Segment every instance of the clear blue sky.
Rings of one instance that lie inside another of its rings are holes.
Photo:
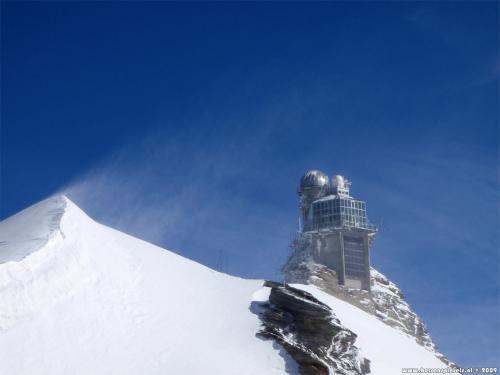
[[[373,252],[373,265],[401,286],[413,308],[424,317],[437,344],[451,359],[464,366],[499,366],[499,239],[498,154],[499,2],[475,2],[191,3],[143,2],[1,2],[1,219],[57,191],[64,191],[95,218],[217,269],[245,277],[280,278],[279,269],[288,254],[287,242],[297,223],[297,181],[306,169],[319,168],[330,174],[342,173],[353,181],[352,194],[367,201],[370,219],[381,227]]]

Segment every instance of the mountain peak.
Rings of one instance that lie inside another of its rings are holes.
[[[31,374],[88,374],[133,373],[162,374],[166,372],[198,374],[284,374],[286,364],[270,343],[255,337],[260,325],[259,318],[249,310],[253,293],[261,287],[262,281],[241,279],[222,274],[171,252],[93,221],[65,196],[56,196],[45,200],[0,223],[2,262],[0,267],[0,351],[5,359],[0,362],[0,373]],[[226,362],[219,354],[224,352],[234,360]]]

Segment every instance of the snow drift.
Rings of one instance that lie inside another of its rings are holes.
[[[257,337],[263,323],[251,308],[252,302],[266,303],[270,290],[259,280],[244,280],[217,272],[173,253],[95,222],[68,199],[62,196],[48,199],[0,223],[0,374],[183,374],[244,375],[298,373],[291,357],[275,342]],[[340,322],[358,335],[356,344],[363,356],[370,360],[372,373],[378,375],[401,374],[401,367],[444,367],[431,351],[417,344],[413,338],[381,322],[368,313],[322,292],[313,286],[293,285],[305,290],[330,307]]]

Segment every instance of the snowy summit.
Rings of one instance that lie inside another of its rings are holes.
[[[311,283],[292,285],[242,279],[223,274],[151,244],[95,222],[65,196],[57,196],[43,201],[1,222],[0,231],[0,374],[86,374],[206,374],[215,375],[314,374],[353,374],[400,375],[403,368],[443,368],[447,366],[433,347],[425,344],[404,330],[387,323],[380,315],[358,307]],[[309,328],[322,326],[321,333]],[[307,327],[303,322],[316,324]]]

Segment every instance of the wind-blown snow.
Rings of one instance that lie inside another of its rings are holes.
[[[261,329],[259,317],[249,309],[253,301],[267,301],[270,291],[262,286],[262,280],[245,280],[220,273],[168,251],[95,222],[65,197],[55,197],[44,201],[0,223],[0,374],[101,375],[153,374],[264,375],[283,374],[294,368],[289,357],[271,342],[259,339],[254,335]],[[400,332],[386,325],[374,317],[311,286],[297,285],[331,307],[342,323],[358,335],[356,344],[371,361],[373,375],[401,374],[401,367],[443,367],[442,363],[431,353]]]

